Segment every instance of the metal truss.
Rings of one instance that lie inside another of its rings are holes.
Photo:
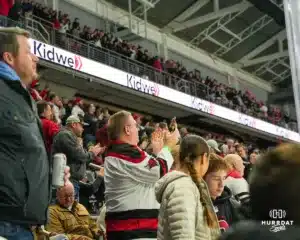
[[[240,38],[233,38],[226,43],[225,42],[224,47],[220,47],[214,54],[218,56],[222,56],[247,39],[252,36],[260,30],[266,26],[274,20],[270,17],[271,16],[265,15],[253,23],[237,35]]]
[[[270,69],[272,69],[280,64],[286,67],[288,67],[286,66],[290,67],[284,62],[290,58],[287,57],[285,57],[283,58],[270,61],[267,62],[254,71],[254,74],[257,75],[262,75],[268,71]]]
[[[210,2],[210,0],[199,0],[193,4],[188,8],[173,19],[164,27],[172,27],[174,24],[185,21],[187,19],[190,17],[199,10]]]
[[[170,24],[170,27],[172,27],[173,32],[176,32],[184,30],[201,24],[207,22],[221,18],[230,14],[242,11],[250,7],[251,5],[249,2],[243,1],[239,3],[229,7],[223,8],[219,10],[211,12],[205,15],[193,18],[184,22]]]
[[[291,70],[289,69],[287,69],[281,73],[278,77],[276,77],[270,81],[271,83],[276,84],[277,84],[283,81],[291,76]]]
[[[289,58],[288,56],[286,57],[281,58],[266,62],[266,63],[261,66],[253,72],[254,75],[261,76],[266,73],[271,73],[274,77],[271,81],[273,84],[278,83],[284,80],[291,75],[291,72],[290,67],[286,62]],[[285,67],[287,69],[280,73],[276,73],[273,69],[279,65],[281,65]]]
[[[216,21],[214,22],[204,30],[191,40],[190,44],[198,46],[196,45],[198,45],[202,42],[207,39],[213,42],[221,47],[224,47],[224,45],[212,37],[213,34],[220,30],[226,31],[228,33],[236,37],[234,33],[233,33],[228,29],[225,26],[237,17],[243,13],[248,9],[246,8],[238,12],[236,12],[230,13],[220,18]]]
[[[278,53],[282,53],[283,51],[283,47],[282,42],[287,38],[287,34],[285,29],[279,32],[269,39],[262,44],[261,44],[256,48],[251,51],[241,58],[237,63],[241,65],[241,66],[245,66],[248,65],[249,67],[249,61],[251,64],[251,62],[255,64],[255,57],[260,54],[260,53],[273,45],[273,44],[278,43]],[[270,59],[266,59],[266,61],[274,60],[275,59],[280,57],[273,56],[276,58]]]
[[[134,15],[139,16],[143,16],[145,12],[146,10],[146,12],[152,8],[148,5],[145,5],[145,7],[142,3],[140,6],[136,8],[133,12]],[[154,5],[154,6],[161,1],[159,0],[148,0],[148,2]]]
[[[271,54],[264,56],[260,57],[250,60],[244,61],[242,65],[243,67],[247,67],[255,65],[274,60],[284,57],[288,57],[289,56],[289,52],[286,50],[287,51],[282,51]]]
[[[283,0],[269,0],[269,1],[278,7],[282,10],[284,11],[284,7]]]

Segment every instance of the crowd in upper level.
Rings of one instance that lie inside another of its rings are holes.
[[[173,80],[179,82],[180,78],[192,83],[199,83],[205,88],[195,92],[198,96],[205,99],[257,118],[259,118],[272,123],[289,129],[296,130],[296,124],[289,118],[289,112],[277,106],[272,105],[268,105],[264,102],[257,99],[251,91],[247,90],[243,92],[225,84],[219,83],[217,79],[213,79],[209,76],[203,76],[200,71],[196,69],[189,71],[187,66],[183,66],[180,62],[153,55],[146,49],[116,37],[111,33],[106,32],[100,29],[94,29],[86,23],[81,23],[79,17],[72,20],[70,16],[66,13],[54,10],[40,3],[28,0],[23,0],[21,4],[12,8],[9,17],[17,21],[22,14],[27,16],[32,15],[41,20],[43,24],[48,24],[60,33],[59,45],[64,47],[63,41],[69,41],[70,38],[74,38],[84,42],[91,44],[97,48],[108,49],[118,53],[131,59],[153,67],[153,71],[160,73]],[[76,43],[69,49],[78,50],[81,45]]]

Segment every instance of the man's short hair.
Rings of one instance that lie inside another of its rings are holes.
[[[250,178],[250,194],[251,198],[250,200],[251,212],[255,220],[273,220],[270,214],[270,210],[284,210],[286,213],[285,219],[281,219],[294,221],[294,225],[300,225],[300,209],[299,205],[300,199],[300,193],[299,189],[300,177],[299,171],[300,167],[300,144],[284,144],[272,150],[258,159],[252,171]]]
[[[109,140],[115,140],[119,139],[124,129],[124,126],[126,121],[131,114],[130,112],[126,111],[120,111],[110,116],[108,123],[108,134]]]
[[[236,146],[235,144],[235,149],[238,150],[240,148],[244,148],[242,149],[247,150],[246,146],[242,144],[237,144]]]
[[[13,56],[17,56],[19,51],[19,44],[17,40],[17,36],[19,35],[24,36],[28,38],[30,37],[30,33],[27,31],[23,29],[16,27],[11,27],[7,28],[0,28],[0,61],[3,60],[3,55],[5,52],[9,52],[13,54]]]
[[[210,156],[209,165],[208,169],[206,173],[207,174],[214,172],[221,171],[229,171],[230,169],[230,167],[228,163],[221,157],[214,153],[211,153]]]
[[[51,101],[57,96],[59,95],[55,94],[57,93],[51,92],[49,96],[49,100]]]
[[[39,117],[42,117],[42,115],[44,112],[47,106],[49,106],[51,105],[47,102],[43,100],[39,101],[38,101],[36,105],[37,105],[37,108]]]

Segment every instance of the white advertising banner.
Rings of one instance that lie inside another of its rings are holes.
[[[240,124],[265,132],[294,141],[300,142],[300,135],[296,132],[291,131],[264,121],[246,115],[207,101],[194,97],[148,80],[127,73],[123,71],[77,55],[62,49],[48,45],[33,39],[30,39],[33,53],[38,57],[45,60],[91,75],[129,88],[148,94],[176,103],[180,104],[199,111],[203,112]]]

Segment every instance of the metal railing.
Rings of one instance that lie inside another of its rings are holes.
[[[134,75],[142,77],[146,75],[149,80],[157,83],[177,90],[196,97],[210,101],[212,101],[216,104],[238,111],[242,112],[247,115],[261,119],[265,121],[269,122],[268,117],[265,117],[263,113],[238,105],[234,104],[231,102],[224,103],[222,99],[216,97],[212,99],[209,93],[209,88],[204,84],[194,81],[188,81],[163,71],[159,71],[150,66],[111,50],[101,47],[96,47],[93,42],[88,42],[72,35],[62,34],[51,28],[50,33],[51,44],[65,49],[69,51],[96,61],[113,67]],[[283,122],[278,122],[277,125],[286,128],[286,124]]]
[[[50,43],[50,36],[49,32],[44,26],[41,22],[37,21],[29,16],[22,19],[24,23],[26,29],[27,29],[39,40],[46,43]]]
[[[194,96],[210,101],[212,101],[216,104],[232,109],[236,111],[241,111],[241,106],[232,103],[231,101],[225,104],[220,98],[211,99],[208,87],[202,83],[194,81],[188,81],[163,71],[159,71],[148,65],[111,50],[101,47],[96,47],[93,42],[89,42],[75,36],[61,33],[53,28],[52,23],[42,19],[38,18],[35,16],[32,22],[38,22],[42,25],[44,30],[49,33],[49,44],[54,45],[69,51],[96,61],[138,76],[148,78],[149,80],[185,93]],[[19,26],[27,29],[31,31],[31,26],[23,22],[15,22],[4,17],[0,18],[0,26]],[[269,121],[261,113],[247,109],[243,113],[247,115],[259,118],[265,121]],[[280,122],[278,125],[284,127],[285,124]]]
[[[159,71],[149,65],[143,63],[111,50],[102,47],[100,48],[95,46],[94,42],[89,42],[82,39],[73,35],[63,34],[53,28],[53,24],[46,20],[33,16],[35,21],[40,21],[44,26],[50,34],[50,43],[57,46],[99,62],[122,70],[135,75],[140,76],[147,76],[149,80],[169,87],[188,94],[194,96],[198,96],[202,98],[206,98],[208,89],[204,84],[193,81],[188,81],[163,71]]]
[[[40,22],[35,20],[31,18],[26,17],[20,17],[19,21],[15,21],[4,16],[1,16],[0,14],[0,26],[3,27],[13,27],[17,26],[21,28],[23,28],[31,32],[31,33],[34,37],[35,38],[43,42],[48,43],[49,43],[50,39],[50,37],[49,33],[45,27]]]

